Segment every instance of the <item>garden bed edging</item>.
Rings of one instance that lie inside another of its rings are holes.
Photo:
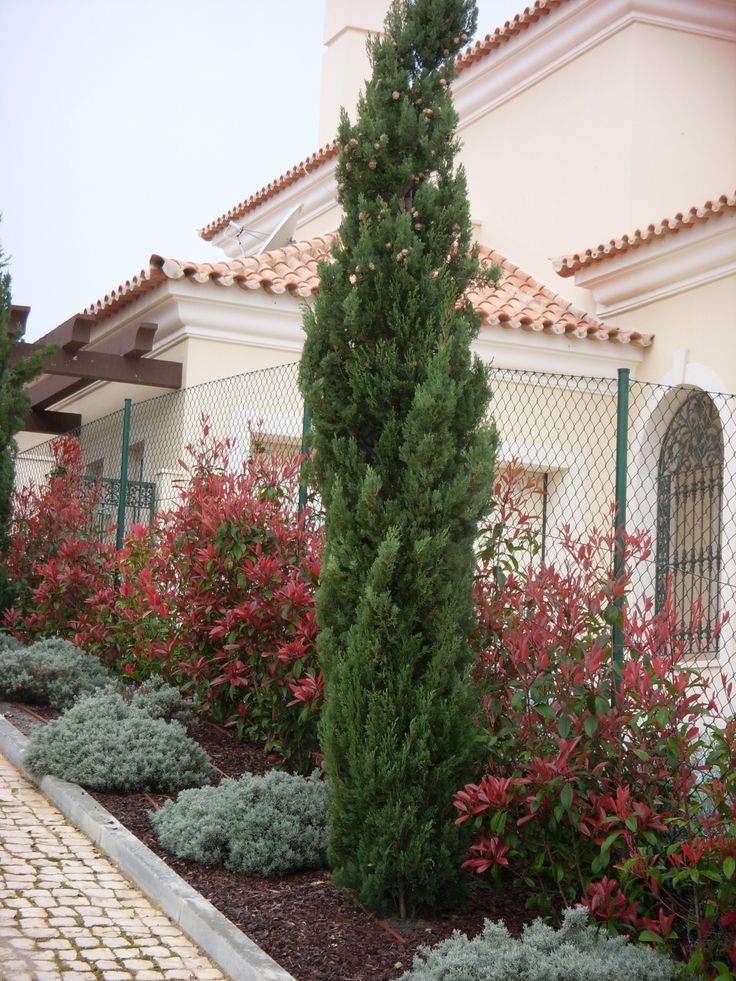
[[[166,913],[224,972],[236,981],[295,981],[294,977],[282,968],[264,951],[140,841],[88,793],[80,787],[52,776],[36,777],[25,769],[22,758],[29,740],[0,713],[0,751],[60,809],[69,820],[116,863],[123,873],[135,883],[147,897]]]

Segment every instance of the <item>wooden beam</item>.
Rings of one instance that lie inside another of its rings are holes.
[[[40,338],[38,343],[42,346],[50,344],[57,344],[67,351],[77,351],[90,343],[92,329],[96,322],[96,317],[89,315],[77,314]]]
[[[171,389],[177,389],[181,387],[182,363],[162,360],[126,358],[116,354],[82,350],[70,351],[62,349],[51,355],[44,364],[44,374],[67,377],[82,378],[88,381],[106,381]],[[19,342],[11,357],[11,363],[15,363],[32,353],[45,347],[45,342]]]
[[[63,378],[50,376],[39,381],[28,390],[31,397],[33,410],[44,410],[48,406],[56,403],[77,393],[93,383],[87,379],[70,380]]]
[[[30,311],[30,306],[15,305],[11,304],[10,316],[9,320],[8,329],[9,334],[14,337],[21,337],[25,332],[27,321]]]
[[[57,412],[45,410],[37,410],[31,409],[24,420],[23,431],[60,435],[73,431],[81,426],[81,414],[77,413]]]
[[[136,359],[153,351],[153,343],[157,329],[157,323],[143,323],[139,325],[126,327],[112,338],[100,341],[100,352],[119,355],[129,359]]]

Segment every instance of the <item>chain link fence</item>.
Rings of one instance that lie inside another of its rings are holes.
[[[647,531],[652,538],[652,553],[632,584],[637,596],[649,595],[660,605],[669,581],[678,608],[685,616],[697,602],[702,614],[690,654],[697,666],[712,677],[736,678],[736,485],[736,396],[631,381],[624,415],[619,414],[621,390],[616,380],[493,368],[491,374],[493,393],[491,412],[500,434],[500,461],[517,460],[543,486],[538,519],[542,561],[555,562],[563,556],[562,529],[567,525],[578,535],[592,527],[610,530],[616,489],[618,434],[620,471],[625,475],[628,530]],[[291,455],[301,452],[305,410],[297,385],[297,363],[219,380],[133,404],[130,409],[124,525],[150,521],[176,499],[176,481],[183,475],[178,461],[187,456],[186,447],[200,438],[205,415],[214,436],[235,439],[230,466],[237,467],[255,449]],[[103,494],[99,519],[101,534],[109,534],[118,521],[124,410],[86,424],[78,432],[90,480],[100,480]],[[44,481],[53,461],[50,441],[17,455],[16,485]],[[734,611],[734,625],[728,620],[714,642],[713,629],[727,611]]]

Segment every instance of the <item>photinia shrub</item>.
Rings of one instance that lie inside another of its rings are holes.
[[[96,655],[113,670],[137,681],[143,681],[151,676],[163,673],[163,667],[155,656],[156,644],[163,642],[170,635],[171,625],[162,590],[154,578],[160,571],[160,556],[158,551],[156,526],[149,527],[134,523],[116,557],[116,579],[104,583],[101,588],[87,599],[75,622],[75,642],[84,649]]]
[[[53,635],[74,640],[74,623],[88,598],[114,583],[115,566],[114,547],[99,540],[96,517],[99,500],[99,486],[85,479],[82,448],[76,438],[66,435],[52,442],[53,468],[47,481],[40,486],[28,485],[15,492],[12,501],[12,517],[8,547],[3,560],[17,591],[16,606],[4,612],[4,624],[18,637],[24,640]]]
[[[138,679],[161,672],[197,700],[211,717],[276,751],[296,767],[312,769],[317,748],[315,722],[322,699],[322,679],[316,668],[313,643],[316,631],[314,593],[320,566],[321,532],[310,519],[308,509],[300,517],[296,504],[301,458],[286,459],[255,452],[236,472],[228,465],[234,441],[213,438],[205,416],[201,439],[187,448],[191,461],[180,461],[183,471],[177,503],[159,518],[153,529],[134,528],[119,557],[119,588],[106,587],[90,599],[78,625],[77,641],[88,649],[111,652],[121,671]]]
[[[594,532],[577,540],[567,528],[562,534],[563,562],[520,566],[519,555],[529,550],[530,521],[525,520],[518,469],[502,478],[496,488],[497,507],[481,546],[476,591],[479,655],[475,674],[482,693],[488,762],[482,778],[455,794],[458,823],[471,822],[474,837],[465,866],[500,881],[503,872],[520,877],[535,893],[539,904],[547,913],[579,901],[611,929],[673,951],[695,971],[726,978],[736,967],[736,827],[735,724],[721,721],[707,683],[685,659],[690,628],[682,623],[669,598],[658,612],[647,599],[620,612],[635,566],[650,557],[646,535],[624,535],[624,574],[615,580],[610,573],[615,537]],[[610,640],[611,624],[622,622],[626,655],[623,666],[615,666]]]

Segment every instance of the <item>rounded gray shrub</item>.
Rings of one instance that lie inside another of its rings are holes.
[[[151,717],[113,691],[81,698],[58,719],[34,731],[24,758],[25,765],[34,775],[50,774],[95,790],[112,791],[157,790],[170,793],[186,787],[198,787],[208,782],[211,776],[211,766],[206,752],[189,737],[181,724]]]
[[[263,777],[246,774],[238,780],[224,780],[220,786],[182,792],[175,801],[167,802],[159,812],[150,815],[161,845],[176,856],[209,865],[219,865],[239,873],[272,877],[305,869],[322,867],[326,862],[328,831],[328,797],[326,784],[316,779],[307,779],[272,770]]]
[[[521,939],[512,938],[503,923],[486,922],[483,932],[472,940],[458,932],[435,948],[421,948],[414,960],[413,970],[404,974],[399,981],[669,981],[676,976],[673,962],[648,948],[631,946],[625,937],[610,937],[604,929],[598,930],[587,922],[587,911],[582,907],[565,910],[562,926],[557,932],[539,920],[524,928]]]
[[[0,698],[50,706],[57,709],[63,709],[69,706],[79,697],[110,687],[113,683],[110,674],[97,658],[85,653],[68,641],[57,638],[41,640],[27,647],[12,646],[4,637],[0,647]]]
[[[175,720],[188,727],[195,719],[195,707],[193,702],[183,696],[179,689],[168,684],[161,677],[153,676],[134,689],[128,688],[122,692],[133,708],[142,711],[151,718],[162,719],[169,721]]]
[[[0,632],[0,657],[5,650],[16,650],[23,647],[23,644],[13,636],[11,634]]]

